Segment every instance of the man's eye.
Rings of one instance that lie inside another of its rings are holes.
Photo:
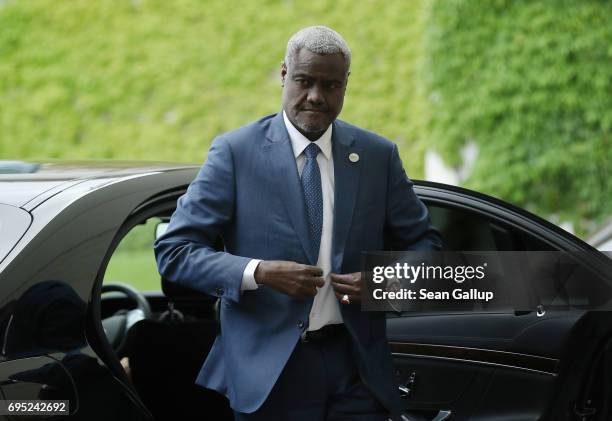
[[[309,81],[305,79],[296,79],[295,82],[299,85],[303,86],[307,86],[309,83]]]

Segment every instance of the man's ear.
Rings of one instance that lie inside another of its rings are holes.
[[[281,84],[284,88],[285,78],[287,74],[287,69],[285,64],[283,62],[281,65]]]

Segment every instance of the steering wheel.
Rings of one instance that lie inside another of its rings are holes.
[[[107,338],[114,351],[118,356],[122,355],[126,342],[129,329],[137,322],[144,319],[152,319],[152,310],[146,298],[139,292],[131,286],[121,283],[108,283],[102,285],[101,293],[114,292],[118,292],[123,294],[136,304],[136,308],[131,310],[121,310],[112,316],[102,320],[102,325]]]

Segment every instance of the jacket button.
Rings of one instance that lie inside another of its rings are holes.
[[[224,289],[220,287],[217,287],[215,291],[218,296],[222,296],[224,292]]]
[[[297,325],[298,328],[302,329],[304,326],[304,322],[302,320],[298,320]]]

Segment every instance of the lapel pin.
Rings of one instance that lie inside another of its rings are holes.
[[[356,153],[350,153],[349,156],[349,161],[353,163],[354,163],[358,162],[360,158],[358,154]]]

